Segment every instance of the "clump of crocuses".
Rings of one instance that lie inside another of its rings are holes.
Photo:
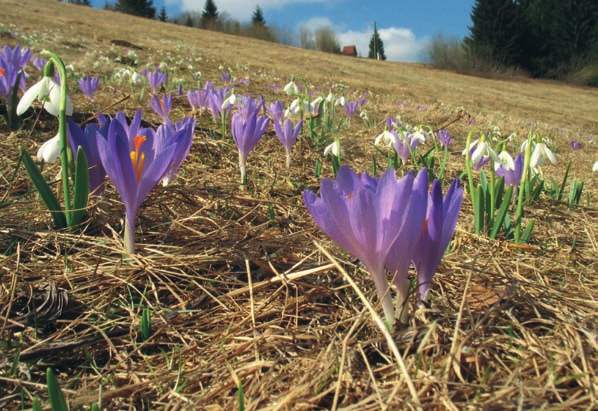
[[[411,263],[415,265],[418,275],[420,299],[425,299],[431,281],[455,229],[464,191],[459,186],[458,180],[454,181],[443,199],[440,181],[434,181],[431,194],[428,193],[428,174],[425,167],[415,176],[410,172],[398,180],[394,169],[387,169],[379,179],[364,173],[360,176],[348,166],[340,166],[336,181],[326,178],[321,181],[320,197],[308,189],[304,193],[304,200],[308,210],[320,228],[336,243],[359,259],[371,275],[381,301],[387,324],[393,326],[395,315],[386,269],[391,274],[398,296],[398,307],[404,320],[409,288],[408,270]]]

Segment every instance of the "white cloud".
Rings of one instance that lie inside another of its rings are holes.
[[[410,29],[406,28],[391,27],[389,28],[379,28],[378,32],[383,44],[386,57],[388,61],[398,61],[413,62],[422,60],[422,55],[429,43],[430,39],[426,37],[418,39]],[[357,31],[349,31],[337,33],[337,37],[342,46],[349,45],[356,45],[359,54],[363,57],[367,57],[369,50],[369,45],[373,30]]]

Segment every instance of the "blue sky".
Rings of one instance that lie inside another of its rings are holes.
[[[267,24],[272,24],[289,29],[298,39],[299,28],[304,25],[312,30],[324,25],[333,28],[341,45],[355,44],[360,55],[367,55],[370,39],[375,21],[385,48],[386,59],[397,61],[422,61],[423,51],[433,36],[439,34],[462,38],[468,34],[468,26],[471,25],[470,12],[475,0],[385,0],[381,1],[353,0],[261,0],[257,1],[237,0],[214,0],[219,12],[225,13],[233,19],[243,22],[249,21],[257,3],[261,7]],[[201,11],[206,0],[153,0],[157,9],[164,5],[169,16],[174,16],[183,11]],[[103,7],[105,0],[92,0],[92,4],[97,7]]]

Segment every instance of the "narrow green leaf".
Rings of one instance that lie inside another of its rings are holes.
[[[527,226],[521,237],[521,242],[526,243],[528,242],[529,238],[530,237],[534,227],[535,221],[536,220],[532,219]]]
[[[506,193],[506,194],[502,200],[502,204],[497,215],[496,219],[494,220],[492,230],[490,234],[490,238],[495,239],[498,232],[503,224],[508,208],[510,204],[513,191],[513,186],[510,186]]]
[[[39,398],[38,397],[34,397],[32,403],[32,411],[43,411],[43,407],[41,402]]]
[[[70,226],[74,226],[80,224],[87,212],[87,206],[89,194],[89,168],[87,159],[82,147],[79,147],[77,152],[75,176],[73,187],[73,206],[72,208]]]
[[[39,169],[28,153],[24,148],[20,147],[19,149],[24,166],[36,189],[52,216],[55,226],[60,229],[67,227],[67,220],[56,197],[42,175]]]
[[[572,163],[571,159],[570,159],[565,173],[563,179],[560,189],[558,194],[557,201],[562,201],[565,188],[568,178]]]
[[[47,368],[47,381],[48,393],[51,407],[53,411],[68,411],[68,406],[63,394],[61,388],[57,379],[51,368]]]
[[[474,208],[474,224],[475,234],[480,234],[484,229],[485,207],[485,196],[483,195],[482,186],[478,185],[476,192]]]

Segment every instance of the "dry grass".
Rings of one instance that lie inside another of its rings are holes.
[[[377,62],[334,56],[62,4],[52,0],[1,0],[4,26],[13,27],[35,52],[50,48],[79,71],[102,77],[121,67],[113,59],[123,53],[110,40],[126,40],[141,47],[137,52],[141,66],[159,63],[167,53],[190,58],[205,80],[220,81],[220,64],[230,68],[234,76],[250,78],[251,84],[239,92],[264,95],[268,102],[284,96],[266,87],[273,82],[283,86],[292,74],[325,90],[340,82],[351,90],[372,92],[365,108],[378,120],[399,114],[412,123],[424,122],[439,128],[463,109],[482,127],[500,126],[503,133],[525,135],[530,121],[560,149],[559,165],[545,169],[559,180],[569,157],[574,159],[573,176],[585,179],[592,206],[572,209],[547,199],[527,211],[537,222],[531,245],[518,247],[471,234],[472,211],[466,199],[451,251],[440,265],[428,305],[412,313],[409,325],[397,326],[390,345],[342,272],[348,273],[371,301],[377,301],[369,278],[351,258],[332,244],[317,228],[302,204],[301,191],[319,187],[312,168],[323,148],[303,141],[294,148],[292,169],[286,177],[283,150],[270,131],[249,158],[249,186],[239,187],[236,149],[231,144],[209,138],[210,118],[201,118],[192,150],[173,186],[155,189],[144,203],[137,223],[138,256],[122,262],[121,223],[123,208],[114,189],[109,188],[103,201],[91,207],[87,226],[78,233],[56,232],[21,167],[13,179],[20,144],[33,151],[56,132],[56,121],[43,115],[28,119],[21,131],[11,133],[1,124],[0,250],[0,407],[7,410],[30,406],[32,396],[46,398],[45,369],[53,367],[73,410],[100,401],[104,409],[238,410],[238,386],[242,384],[245,410],[387,410],[422,409],[431,410],[596,409],[598,360],[598,221],[596,177],[590,174],[597,147],[584,141],[580,151],[571,152],[566,135],[596,135],[597,92],[538,81],[511,82],[481,79],[451,74],[415,64]],[[369,170],[374,151],[370,142],[382,129],[365,129],[356,122],[341,136],[348,152],[343,159],[358,170]],[[454,177],[462,166],[460,151],[470,127],[463,120],[449,127],[457,142],[447,172]],[[95,104],[105,108],[130,91],[124,86],[114,94],[104,85]],[[140,336],[141,313],[146,308],[152,312],[152,336],[145,343]],[[80,93],[72,94],[79,112],[92,112],[93,106]],[[181,116],[190,110],[184,98],[177,99],[173,115]],[[138,105],[132,98],[116,107],[132,114]],[[177,77],[192,78],[186,62],[177,68]],[[110,56],[111,63],[93,68],[99,56]],[[57,173],[58,165],[49,165],[44,172],[50,177]],[[427,111],[412,110],[415,103],[428,105]],[[16,41],[5,34],[2,41],[12,45]]]

